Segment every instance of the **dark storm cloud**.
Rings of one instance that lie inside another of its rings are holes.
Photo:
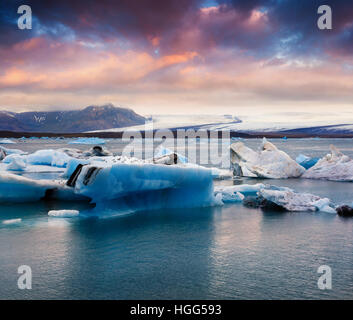
[[[6,46],[34,36],[43,36],[62,39],[84,39],[108,41],[116,39],[129,42],[133,46],[147,47],[153,44],[159,48],[161,54],[181,50],[206,50],[212,47],[232,47],[248,50],[256,55],[272,55],[281,48],[285,53],[294,55],[312,53],[317,54],[333,46],[338,51],[348,53],[352,51],[353,0],[218,0],[219,7],[217,11],[204,14],[200,10],[204,1],[200,0],[103,0],[99,1],[87,0],[48,0],[44,1],[34,0],[25,1],[32,9],[34,17],[33,30],[20,31],[16,28],[17,8],[23,1],[11,1],[5,0],[0,3],[0,46]],[[317,8],[323,4],[330,5],[333,12],[333,31],[317,29]],[[266,24],[249,25],[249,20],[254,10],[266,14]]]

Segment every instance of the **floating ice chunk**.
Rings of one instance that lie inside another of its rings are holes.
[[[336,181],[353,181],[353,160],[347,156],[341,153],[337,148],[330,144],[331,153],[325,156],[317,162],[314,166],[309,169],[303,174],[303,178],[316,179],[320,179]]]
[[[71,141],[68,142],[68,144],[92,144],[96,145],[105,144],[105,140],[99,138],[95,138],[91,137],[93,138],[81,138]]]
[[[289,211],[323,211],[331,213],[335,213],[336,212],[332,203],[328,198],[321,198],[315,195],[307,193],[298,193],[288,188],[284,188],[283,190],[276,190],[272,188],[267,189],[261,189],[258,193],[259,197],[267,201],[285,209]]]
[[[17,155],[13,157],[11,157],[11,160],[7,166],[7,168],[5,169],[12,171],[24,171],[26,168],[26,164],[21,156]]]
[[[69,156],[65,153],[60,151],[48,149],[49,150],[39,150],[31,154],[26,157],[26,162],[29,164],[42,165],[46,165],[60,167],[66,167],[68,162],[71,158],[70,156]]]
[[[302,154],[301,154],[296,158],[296,162],[306,169],[308,169],[314,166],[319,160],[319,158],[312,158]]]
[[[7,148],[0,146],[0,150],[4,151],[6,155],[11,155],[13,154],[24,155],[28,153],[18,149],[13,149]]]
[[[242,202],[244,199],[244,195],[232,188],[234,186],[229,186],[231,187],[215,187],[214,192],[215,192],[215,196],[218,197],[219,197],[220,194],[220,198],[224,203],[237,202]]]
[[[48,212],[48,215],[53,217],[62,218],[68,218],[75,217],[79,215],[79,211],[77,210],[52,210]]]
[[[253,196],[257,195],[257,192],[266,187],[264,184],[256,184],[252,185],[246,184],[241,184],[243,185],[222,186],[215,186],[214,188],[215,194],[221,193],[222,194],[227,194],[231,195],[239,193],[243,195],[244,196]]]
[[[1,141],[0,139],[0,144],[14,144],[17,143],[9,139],[2,139]]]
[[[84,156],[88,157],[97,156],[95,157],[100,157],[113,156],[113,153],[106,149],[100,146],[94,146],[94,147],[90,149],[90,150],[83,153]]]
[[[159,146],[156,151],[154,155],[154,157],[155,159],[162,158],[169,155],[174,154],[176,155],[177,163],[187,163],[188,161],[188,160],[185,156],[181,155],[178,153],[176,153],[169,149],[164,147],[165,146]]]
[[[20,218],[16,218],[18,219],[12,219],[4,220],[3,219],[2,224],[9,225],[21,223],[22,219]]]
[[[268,178],[278,179],[283,178],[299,177],[304,173],[305,169],[288,156],[285,152],[279,150],[271,143],[264,138],[263,141],[261,151],[256,152],[245,146],[242,142],[238,142],[231,145],[231,159],[234,166],[234,175],[253,177]]]
[[[75,194],[73,189],[65,185],[65,180],[58,181],[56,180],[36,180],[6,172],[0,172],[0,202],[12,202],[16,203],[25,202],[33,202],[38,201],[44,198],[70,201],[68,200],[80,201],[84,200],[89,202],[88,198],[78,194]]]
[[[195,207],[215,205],[216,201],[213,191],[213,182],[211,170],[199,167],[182,167],[177,165],[173,166],[158,165],[145,163],[146,164],[116,164],[105,167],[99,167],[91,165],[87,165],[82,168],[74,184],[76,193],[89,197],[98,206],[111,206],[118,202],[117,209],[127,210],[129,207],[132,211],[144,209],[179,208]]]

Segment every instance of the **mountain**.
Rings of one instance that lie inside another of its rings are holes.
[[[111,104],[100,106],[90,106],[81,110],[65,111],[31,112],[16,113],[5,111],[0,111],[0,131],[42,132],[63,133],[78,133],[87,131],[100,130],[131,126],[140,125],[145,123],[145,118],[137,114],[131,109],[116,107]]]

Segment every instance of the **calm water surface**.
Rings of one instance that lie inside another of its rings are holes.
[[[324,213],[292,213],[264,212],[239,205],[226,205],[222,207],[142,212],[113,219],[57,219],[48,217],[47,212],[52,209],[87,209],[87,203],[76,203],[41,202],[32,204],[10,205],[0,204],[0,299],[209,299],[353,299],[353,219],[343,219],[335,215]],[[353,200],[353,184],[295,179],[266,181],[244,179],[244,181],[221,181],[216,183],[224,184],[264,182],[284,186],[330,198],[337,204],[345,203],[350,204]],[[290,139],[286,141],[274,140],[275,144],[295,158],[300,152],[313,156],[321,156],[327,153],[329,144],[333,143],[348,155],[353,156],[353,140],[310,140]],[[21,265],[28,265],[32,268],[33,278],[32,290],[18,290],[17,285],[17,268]],[[32,141],[12,146],[23,150],[32,151],[37,149],[67,147],[66,141]],[[332,269],[332,290],[320,291],[317,285],[318,276],[317,270],[320,265],[329,265]],[[106,146],[116,152],[121,150],[121,143],[112,140]],[[1,224],[4,219],[22,218],[22,223],[10,225]],[[260,140],[244,141],[251,147],[258,147]],[[84,150],[88,146],[77,146]]]

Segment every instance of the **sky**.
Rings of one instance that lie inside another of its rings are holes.
[[[0,0],[0,109],[14,111],[43,110],[67,110],[108,103],[131,108],[141,114],[254,114],[274,112],[288,118],[288,112],[304,112],[319,117],[322,113],[339,112],[353,116],[353,0],[134,0],[34,1]],[[31,6],[33,17],[32,30],[20,30],[17,26],[17,8],[23,3]],[[321,30],[317,27],[318,7],[323,4],[331,5],[333,26],[332,30]]]

